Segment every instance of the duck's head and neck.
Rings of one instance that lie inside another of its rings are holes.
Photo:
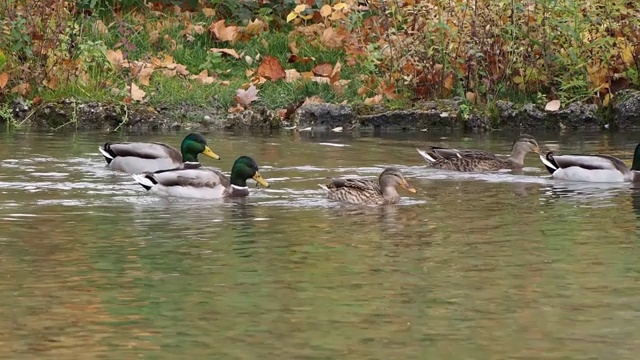
[[[394,202],[398,201],[400,197],[396,190],[396,186],[400,186],[410,192],[415,193],[416,191],[415,189],[410,187],[403,175],[399,169],[390,167],[385,169],[379,176],[379,183],[382,193],[384,199],[390,202]]]
[[[265,187],[270,187],[267,181],[263,179],[259,172],[257,163],[250,157],[246,156],[240,156],[234,163],[231,171],[230,180],[231,185],[234,190],[246,190],[247,186],[247,180],[251,178],[255,180],[259,184]]]
[[[218,160],[221,158],[211,150],[208,146],[206,141],[203,136],[195,133],[191,133],[186,136],[182,142],[181,147],[181,151],[183,159],[183,163],[197,167],[199,166],[198,155],[202,153],[204,155],[211,158]]]
[[[524,134],[515,140],[513,145],[511,154],[508,159],[508,160],[517,165],[522,166],[524,165],[524,159],[527,154],[531,152],[535,153],[540,154],[540,148],[535,138],[530,135]]]

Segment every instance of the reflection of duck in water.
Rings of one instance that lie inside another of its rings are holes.
[[[328,185],[320,185],[327,193],[329,199],[340,201],[353,204],[374,205],[390,204],[397,203],[400,199],[400,195],[396,192],[396,187],[400,186],[409,191],[415,194],[416,190],[410,187],[400,170],[396,168],[386,168],[380,175],[377,182],[371,179],[353,178],[346,178],[332,179]]]
[[[554,179],[587,182],[640,182],[640,143],[635,148],[632,166],[630,168],[618,158],[608,155],[599,154],[591,155],[555,155],[551,152],[547,153],[546,156],[540,155],[541,160]]]
[[[514,141],[511,154],[507,159],[503,159],[487,151],[473,150],[462,150],[430,146],[427,151],[416,149],[421,156],[434,168],[467,172],[476,172],[495,171],[503,169],[510,169],[514,170],[523,168],[525,156],[530,152],[540,153],[540,147],[534,138],[530,135],[524,134]]]

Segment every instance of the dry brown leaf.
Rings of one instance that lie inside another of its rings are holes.
[[[40,104],[43,103],[43,99],[38,95],[36,95],[32,101],[32,105],[34,105],[35,106]]]
[[[320,10],[320,15],[323,17],[325,17],[331,14],[332,13],[332,9],[330,5],[326,4],[325,5],[324,4]]]
[[[95,24],[96,30],[97,32],[101,34],[105,34],[108,32],[108,28],[105,25],[101,20],[97,20]]]
[[[299,50],[297,49],[297,45],[295,41],[291,41],[293,42],[290,42],[288,46],[289,46],[290,51],[294,54],[297,54]]]
[[[0,74],[0,89],[4,89],[5,88],[7,84],[9,79],[9,75],[5,72],[4,72]]]
[[[251,83],[255,85],[260,85],[265,83],[269,80],[265,78],[260,76],[255,76],[251,79]]]
[[[223,86],[228,86],[232,83],[228,80],[223,80],[225,81],[220,81],[217,83]]]
[[[22,96],[26,96],[30,91],[31,93],[31,85],[28,83],[22,83],[12,88],[11,91],[12,93],[16,93]]]
[[[311,82],[312,81],[322,84],[330,84],[330,79],[326,77],[321,77],[315,76],[311,78]]]
[[[324,77],[328,77],[331,73],[333,69],[333,66],[329,63],[321,63],[323,64],[316,65],[312,70],[315,75]]]
[[[157,43],[160,37],[160,34],[158,30],[154,30],[149,33],[149,39],[150,43],[154,44]]]
[[[303,72],[301,73],[303,81],[308,81],[312,79],[315,75],[313,72],[309,71],[307,72]]]
[[[268,79],[272,81],[276,81],[287,76],[283,68],[278,59],[272,56],[265,56],[262,61],[257,70],[257,75]]]
[[[294,54],[293,54],[288,58],[288,62],[291,63],[296,62],[306,64],[316,60],[315,59],[314,57],[300,57]]]
[[[241,105],[236,105],[236,106],[229,108],[228,112],[231,113],[238,113],[243,111],[246,109]]]
[[[122,51],[119,49],[115,51],[111,50],[107,50],[106,53],[107,59],[114,67],[118,68],[123,67],[125,62]]]
[[[218,40],[223,41],[229,41],[233,42],[237,36],[238,30],[237,26],[228,26],[228,27],[224,25],[225,20],[224,19],[211,24],[209,30],[215,35]]]
[[[467,100],[473,103],[475,103],[476,99],[476,93],[474,92],[466,92],[466,96]]]
[[[443,87],[448,90],[451,90],[453,87],[455,80],[454,76],[453,74],[449,74],[445,79],[444,82]]]
[[[268,29],[268,25],[263,21],[259,19],[255,19],[255,20],[249,22],[246,27],[244,31],[245,34],[255,35],[259,34],[267,29]]]
[[[252,83],[247,90],[241,89],[236,90],[236,94],[234,98],[238,104],[244,106],[248,106],[252,102],[258,99],[257,95],[259,91]]]
[[[205,28],[203,26],[199,25],[195,25],[194,27],[193,25],[193,32],[195,32],[197,34],[203,34],[205,32]]]
[[[185,65],[180,64],[176,64],[175,70],[178,75],[185,76],[189,75],[190,73]]]
[[[238,55],[235,49],[221,48],[212,48],[207,51],[210,53],[220,53],[229,55],[236,59],[240,59],[240,55]]]
[[[169,48],[172,52],[173,51],[177,48],[177,41],[167,34],[164,37],[164,41],[169,44]]]
[[[143,66],[137,74],[137,77],[139,81],[142,85],[149,86],[150,84],[150,79],[154,71],[154,69],[149,66]]]
[[[42,82],[42,84],[51,89],[54,90],[57,88],[58,79],[57,76],[53,75],[48,79],[44,79]]]
[[[315,103],[324,103],[324,100],[321,98],[317,96],[313,96],[311,97],[307,97],[305,100],[302,105],[305,105]]]
[[[216,14],[215,9],[205,7],[205,8],[202,9],[202,11],[206,18],[207,17],[212,17]]]
[[[332,84],[338,81],[340,78],[341,65],[340,61],[337,61],[336,65],[333,68],[329,76],[330,80],[331,85]]]
[[[551,100],[553,101],[549,101],[545,106],[545,110],[548,111],[554,112],[559,110],[561,105],[561,104],[560,100]]]
[[[201,84],[206,85],[214,83],[216,78],[208,75],[208,71],[206,69],[201,71],[198,75],[192,75],[191,78],[192,79]]]
[[[333,28],[329,27],[324,30],[321,37],[321,42],[325,47],[330,48],[338,48],[343,46],[343,41],[345,37],[344,35],[339,35]]]
[[[145,96],[146,96],[146,92],[139,88],[136,84],[132,82],[130,87],[127,89],[129,94],[129,95],[133,101],[142,101]]]
[[[342,79],[344,80],[340,80],[330,84],[334,92],[339,95],[343,93],[345,88],[349,84],[351,80]]]
[[[285,70],[286,75],[285,77],[285,81],[290,83],[298,80],[301,78],[301,74],[295,69],[289,69]]]
[[[373,97],[365,99],[364,102],[367,105],[372,105],[379,104],[383,98],[382,95],[378,94]]]
[[[255,72],[255,70],[251,69],[247,69],[245,71],[245,75],[248,77],[254,76],[253,75]]]

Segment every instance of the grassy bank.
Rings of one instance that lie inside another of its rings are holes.
[[[490,106],[497,100],[541,103],[582,101],[606,106],[619,89],[640,88],[640,4],[621,0],[563,1],[549,0],[521,2],[478,0],[474,1],[438,1],[358,2],[354,0],[328,1],[263,1],[209,0],[180,2],[180,7],[168,1],[143,4],[136,1],[95,1],[9,0],[0,5],[0,95],[5,101],[19,95],[35,103],[71,97],[83,100],[147,103],[152,106],[170,106],[183,103],[216,107],[227,113],[257,106],[279,109],[294,108],[305,101],[387,104],[397,108],[411,106],[414,101],[459,96],[471,105]]]

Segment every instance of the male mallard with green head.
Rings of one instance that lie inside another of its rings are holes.
[[[107,163],[109,168],[132,174],[179,168],[197,168],[201,166],[197,155],[202,154],[211,158],[219,160],[221,158],[211,150],[203,136],[195,133],[190,133],[182,141],[180,151],[169,145],[162,143],[129,142],[119,143],[105,143],[105,145],[99,148]]]
[[[421,156],[434,168],[467,172],[478,172],[495,171],[503,169],[521,169],[524,165],[524,159],[527,154],[531,152],[540,153],[540,148],[535,139],[529,135],[523,134],[517,139],[513,143],[511,154],[508,158],[503,159],[487,151],[475,150],[461,150],[430,146],[427,151],[416,149]]]
[[[640,143],[635,148],[631,169],[619,159],[613,156],[600,154],[590,155],[555,155],[551,152],[547,153],[546,157],[540,154],[540,158],[543,163],[554,179],[587,182],[640,182]]]
[[[415,189],[410,187],[399,169],[390,167],[385,169],[380,175],[377,181],[371,179],[353,178],[344,178],[332,179],[328,185],[320,185],[327,193],[329,199],[340,201],[352,204],[373,205],[391,204],[396,203],[400,200],[400,196],[396,190],[396,186],[400,186],[410,192],[415,193]]]
[[[215,198],[242,197],[249,195],[247,180],[252,178],[260,185],[269,187],[268,182],[263,179],[259,172],[256,162],[248,156],[241,156],[234,163],[229,178],[218,170],[205,168],[191,169],[180,169],[164,170],[153,173],[139,174],[133,175],[134,179],[147,190],[161,195],[169,196],[211,199]]]

